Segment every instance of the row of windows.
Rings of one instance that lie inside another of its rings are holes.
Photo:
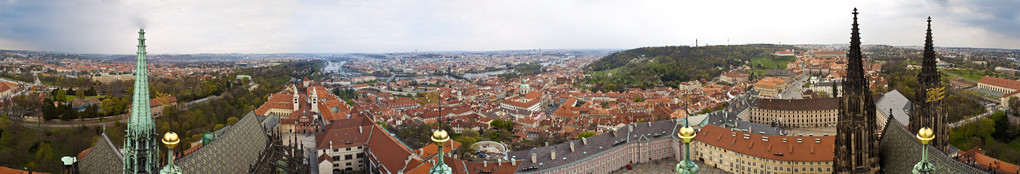
[[[710,164],[716,164],[716,167],[723,169],[728,169],[732,172],[749,173],[770,173],[801,172],[831,172],[831,167],[819,167],[818,165],[830,166],[831,162],[805,162],[779,161],[771,160],[744,154],[735,153],[731,151],[713,146],[698,144],[699,149],[709,149],[703,157],[701,158]],[[720,150],[732,156],[721,156],[724,153],[718,153],[711,150]],[[743,158],[756,159],[751,161],[741,160]],[[767,164],[762,162],[755,162],[764,160],[771,161]],[[800,165],[800,167],[787,167],[791,165]],[[701,155],[698,153],[693,153],[696,157]],[[738,156],[742,158],[734,158],[733,156]]]
[[[334,152],[339,152],[340,148],[335,148],[331,150]],[[359,150],[364,148],[362,147],[364,146],[358,146],[355,148]],[[346,151],[348,151],[352,150],[352,147],[348,147],[347,146]],[[325,151],[327,150],[323,150],[323,153],[327,152]]]

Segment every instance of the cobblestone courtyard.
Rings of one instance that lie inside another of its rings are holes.
[[[648,174],[653,173],[660,174],[671,173],[675,173],[674,170],[677,161],[668,158],[666,159],[658,160],[646,163],[632,164],[633,169],[629,170],[625,168],[620,169],[612,172],[614,174]],[[701,162],[695,161],[699,168],[699,174],[729,174],[729,172],[722,171],[721,169],[713,168]]]

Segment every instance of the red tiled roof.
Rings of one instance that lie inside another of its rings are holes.
[[[293,110],[294,109],[292,101],[294,95],[287,92],[281,92],[271,96],[267,101],[256,110],[256,115],[266,115],[266,112],[273,108]]]
[[[326,132],[318,134],[315,137],[317,143],[316,148],[319,149],[328,149],[348,147],[365,145],[368,142],[370,134],[372,134],[371,126],[361,126],[357,127],[351,127],[335,129],[330,129],[326,130]]]
[[[1001,87],[1013,89],[1020,89],[1020,81],[1013,80],[986,76],[981,79],[977,82]]]
[[[834,143],[835,137],[831,136],[813,137],[781,136],[773,136],[732,130],[709,124],[699,130],[696,137],[697,141],[742,154],[782,161],[832,161],[834,157]],[[768,137],[768,141],[763,141],[763,137]],[[747,139],[743,138],[746,134],[750,137]],[[803,141],[798,143],[798,138]],[[816,139],[821,140],[816,143]],[[732,133],[736,133],[735,137]],[[786,138],[786,142],[782,141]]]
[[[319,156],[317,161],[321,163],[323,161],[327,161],[331,163],[332,163],[332,158],[326,154],[322,154],[324,155]]]
[[[26,174],[30,173],[37,174],[49,174],[47,173],[40,172],[34,171],[30,172],[28,171],[17,169],[16,169],[5,167],[0,166],[0,174]]]
[[[91,147],[89,148],[84,150],[77,155],[77,159],[80,160],[84,159],[85,156],[91,151]]]
[[[369,149],[373,154],[375,158],[370,158],[371,161],[374,161],[380,164],[379,170],[391,173],[399,173],[396,171],[403,169],[422,164],[422,161],[414,160],[408,160],[405,166],[405,161],[410,156],[412,151],[394,138],[386,131],[374,123],[371,127],[373,132],[368,141]]]

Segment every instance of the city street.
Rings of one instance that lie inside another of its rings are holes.
[[[788,82],[788,86],[787,87],[780,95],[782,99],[801,99],[802,97],[803,88],[803,84],[807,81],[809,76],[805,75],[795,79],[793,82]]]

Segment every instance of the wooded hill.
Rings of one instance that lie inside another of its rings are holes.
[[[648,47],[634,49],[613,53],[592,63],[587,67],[592,75],[584,80],[582,85],[591,85],[589,89],[607,91],[621,91],[631,87],[642,88],[648,88],[658,86],[676,86],[681,82],[703,79],[710,80],[726,70],[744,65],[746,61],[756,58],[777,59],[784,59],[772,54],[776,51],[795,48],[793,46],[760,44],[747,45],[711,46],[694,47],[682,46]]]

